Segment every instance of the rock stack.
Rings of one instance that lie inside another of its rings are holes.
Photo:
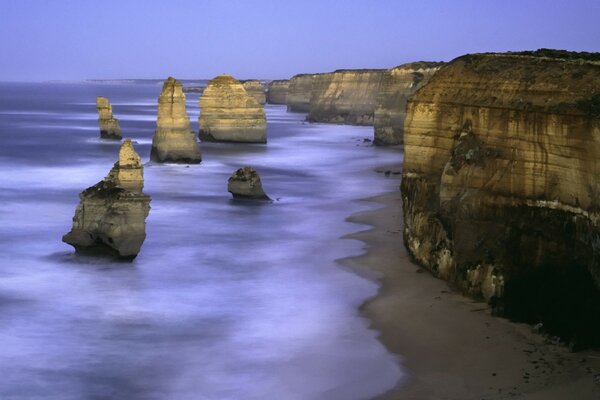
[[[127,139],[122,145],[119,154],[119,158],[105,179],[80,193],[80,203],[76,210],[71,231],[63,236],[62,240],[71,245],[79,252],[104,253],[131,260],[137,256],[145,239],[145,220],[149,213],[150,207],[150,197],[142,192],[143,186],[143,169],[140,158],[133,148],[131,141]]]
[[[404,122],[407,100],[415,91],[425,85],[433,75],[444,64],[435,62],[413,62],[415,63],[404,64],[386,71],[384,75],[382,85],[376,100],[376,105],[374,113],[374,144],[379,145],[398,145],[403,143]]]
[[[268,83],[267,94],[267,102],[270,104],[287,104],[287,96],[289,85],[289,80],[275,80]]]
[[[249,94],[254,97],[257,102],[261,105],[263,105],[266,103],[266,99],[265,90],[261,81],[257,80],[243,80],[245,81],[240,81],[247,92]]]
[[[188,115],[186,111],[186,99],[181,84],[176,79],[169,77],[165,82],[158,100],[158,110],[157,127],[152,141],[151,160],[158,162],[186,163],[191,164],[201,162],[201,157],[200,150],[194,134],[191,129]]]
[[[266,143],[266,119],[264,109],[244,88],[242,84],[230,75],[224,74],[210,80],[199,101],[201,110],[199,121],[199,136],[201,140],[208,141]]]
[[[108,99],[104,97],[96,97],[96,106],[98,113],[98,120],[100,131],[100,137],[104,139],[110,139],[121,140],[122,138],[121,128],[117,119],[113,117],[112,111],[112,107]]]
[[[600,214],[600,91],[600,53],[575,53],[542,49],[534,52],[465,55],[441,68],[408,102],[404,136],[404,163],[402,185],[405,245],[417,262],[470,295],[488,300],[498,312],[518,320],[535,323],[542,322],[547,331],[575,344],[600,344]]]
[[[292,77],[289,81],[288,89],[286,98],[287,106],[287,110],[291,112],[309,112],[311,107],[311,98],[314,80],[321,74],[299,74]]]
[[[228,190],[235,199],[258,200],[270,200],[270,199],[263,190],[260,178],[256,170],[250,167],[243,167],[234,172],[228,181]]]

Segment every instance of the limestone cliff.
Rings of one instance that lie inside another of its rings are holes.
[[[373,125],[375,101],[381,87],[385,70],[339,70],[332,73],[321,74],[314,80],[312,90],[309,112],[306,119],[312,122],[323,122],[360,125]]]
[[[404,64],[386,71],[383,77],[381,88],[376,98],[376,105],[374,113],[374,144],[379,145],[395,145],[402,144],[404,120],[407,101],[410,96],[418,89],[428,82],[431,77],[443,64],[434,62],[413,62],[415,63]]]
[[[469,55],[458,58],[439,70],[408,102],[404,136],[405,153],[402,187],[405,244],[417,262],[469,294],[489,300],[497,311],[513,318],[530,322],[543,322],[548,331],[557,334],[576,345],[600,341],[600,318],[597,313],[600,306],[600,179],[600,87],[600,56],[543,50],[537,52]]]
[[[254,97],[257,102],[261,105],[264,105],[266,102],[266,98],[265,89],[261,81],[257,80],[244,80],[240,81],[247,93]]]
[[[80,193],[80,203],[76,210],[71,231],[63,236],[63,241],[73,246],[79,252],[88,252],[107,253],[125,259],[132,259],[136,257],[145,239],[145,220],[149,213],[150,207],[150,197],[143,193],[143,169],[140,158],[133,148],[131,142],[128,138],[121,146],[118,160],[105,179]]]
[[[288,90],[286,99],[287,103],[287,110],[291,112],[310,112],[311,100],[314,80],[321,74],[299,74],[292,77],[289,81]]]
[[[201,111],[199,118],[199,136],[201,140],[208,141],[266,143],[266,119],[264,108],[258,103],[254,97],[247,93],[242,84],[230,75],[223,74],[208,82],[207,86],[199,100]]]
[[[267,102],[270,104],[287,104],[287,96],[289,85],[289,80],[275,80],[270,82],[269,82],[267,90]]]
[[[195,136],[190,127],[190,123],[188,115],[186,111],[186,99],[180,82],[170,76],[165,82],[158,100],[158,108],[157,127],[152,141],[151,160],[158,162],[190,163],[199,163],[201,159],[200,149],[196,141]]]
[[[112,139],[121,140],[122,138],[121,128],[117,119],[113,117],[112,111],[112,107],[108,99],[103,97],[96,97],[96,106],[98,113],[98,120],[100,131],[100,137],[104,139]]]

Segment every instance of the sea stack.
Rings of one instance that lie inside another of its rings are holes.
[[[403,139],[405,112],[408,98],[418,89],[425,85],[433,75],[444,64],[437,62],[412,62],[414,63],[404,64],[386,71],[383,77],[382,85],[376,100],[376,105],[374,113],[374,145],[397,145],[402,144]]]
[[[576,346],[600,343],[600,179],[600,57],[599,53],[576,53],[544,49],[533,52],[467,55],[458,58],[440,69],[408,102],[404,136],[404,164],[401,188],[404,214],[404,243],[417,262],[466,293],[489,301],[496,312],[521,321],[543,324],[545,330]]]
[[[122,136],[121,128],[117,119],[113,117],[112,111],[112,107],[108,99],[104,97],[96,97],[96,106],[98,113],[98,120],[100,131],[100,137],[104,139],[108,139],[121,140]]]
[[[266,102],[265,88],[264,88],[262,83],[258,80],[243,80],[245,81],[240,81],[249,95],[253,96],[260,105],[264,105]]]
[[[199,118],[199,136],[201,140],[206,141],[231,142],[266,143],[266,119],[264,108],[246,91],[241,83],[230,75],[224,74],[210,80],[199,101],[201,110]]]
[[[321,74],[299,74],[292,77],[289,81],[288,89],[286,98],[287,106],[287,110],[291,112],[302,112],[306,113],[310,111],[311,98],[314,80]]]
[[[271,200],[263,190],[260,178],[256,170],[251,167],[243,167],[234,172],[228,181],[228,190],[235,199],[256,200]]]
[[[194,134],[191,129],[188,115],[186,111],[186,98],[181,84],[176,79],[169,77],[165,82],[158,100],[158,113],[156,130],[152,141],[151,160],[157,162],[185,163],[190,164],[200,163],[201,159],[200,150]]]
[[[306,119],[311,122],[320,122],[359,125],[373,125],[376,98],[380,90],[385,70],[375,70],[366,69],[362,70],[339,70],[332,73],[320,74],[313,82],[310,104],[310,109]]]
[[[63,236],[62,240],[75,248],[77,252],[107,254],[123,259],[131,260],[137,256],[145,239],[145,220],[149,213],[150,207],[150,197],[143,193],[143,168],[140,157],[135,151],[130,140],[126,139],[121,147],[118,160],[104,180],[80,193],[80,203],[76,210],[71,231]]]
[[[267,102],[270,104],[287,104],[287,96],[289,85],[289,80],[275,80],[270,82],[269,83],[267,89]]]

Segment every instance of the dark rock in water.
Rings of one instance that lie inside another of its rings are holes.
[[[496,313],[521,321],[543,324],[544,331],[560,337],[574,348],[600,344],[600,179],[600,163],[600,121],[594,107],[600,90],[600,64],[577,57],[560,58],[531,53],[479,54],[460,57],[443,67],[408,100],[404,137],[404,160],[402,186],[405,244],[415,261],[469,295],[489,301]]]
[[[96,106],[98,113],[98,119],[100,131],[100,137],[104,139],[110,139],[121,140],[122,138],[121,128],[117,119],[113,117],[112,111],[112,107],[108,99],[101,97],[96,97]]]
[[[237,170],[228,180],[228,191],[232,194],[234,198],[239,199],[264,200],[271,200],[263,190],[260,178],[256,170],[250,167],[244,167]]]
[[[131,142],[128,138],[121,147],[119,159],[105,179],[80,193],[80,203],[76,210],[71,231],[63,236],[62,240],[76,248],[76,252],[104,253],[116,256],[123,259],[132,259],[136,257],[145,239],[145,220],[149,213],[150,207],[150,197],[142,192],[143,186],[143,169],[140,158],[133,148]]]

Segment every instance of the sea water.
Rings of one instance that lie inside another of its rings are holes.
[[[0,399],[299,399],[366,399],[392,388],[403,375],[396,358],[386,351],[357,308],[377,291],[377,284],[340,267],[335,260],[364,253],[364,243],[340,237],[369,227],[345,222],[348,215],[378,206],[356,200],[394,189],[398,183],[374,172],[375,167],[401,160],[398,150],[376,148],[362,140],[372,137],[372,128],[305,123],[303,114],[286,113],[284,106],[267,105],[268,145],[201,143],[203,163],[189,166],[148,162],[161,85],[146,82],[142,84],[38,83],[0,83]],[[118,157],[119,141],[100,140],[94,99],[100,95],[109,97],[125,137],[130,137],[144,162],[145,190],[152,198],[145,242],[138,257],[130,263],[75,254],[71,247],[61,242],[61,236],[70,230],[79,192],[104,178]],[[257,204],[233,201],[226,189],[228,177],[238,168],[249,165],[259,170],[264,189],[275,202]],[[193,128],[197,130],[198,94],[188,94],[188,108]]]

